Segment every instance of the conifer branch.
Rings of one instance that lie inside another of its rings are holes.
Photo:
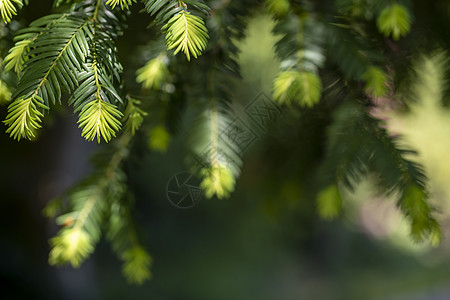
[[[22,8],[23,4],[22,0],[1,0],[0,3],[0,14],[4,22],[7,23],[11,22],[13,15],[17,15],[17,10],[16,5],[19,9]]]
[[[76,268],[91,255],[101,235],[101,229],[107,215],[110,215],[108,237],[124,262],[124,273],[131,282],[139,284],[150,278],[149,268],[151,261],[150,257],[138,242],[129,213],[130,206],[121,200],[125,197],[126,187],[125,176],[120,167],[123,162],[129,155],[129,146],[132,138],[131,134],[124,134],[118,140],[112,153],[102,153],[101,158],[104,162],[98,166],[98,173],[89,178],[72,192],[68,194],[69,202],[74,209],[62,215],[57,219],[64,226],[50,242],[52,248],[49,255],[49,262],[53,265],[60,265],[69,263]],[[105,155],[109,158],[104,161]]]
[[[27,62],[18,86],[13,96],[14,100],[9,107],[10,114],[5,122],[9,127],[7,131],[16,139],[35,137],[31,130],[35,130],[41,127],[40,122],[43,113],[35,106],[30,106],[31,102],[35,104],[42,103],[41,108],[47,109],[50,101],[54,104],[61,101],[61,84],[70,92],[78,83],[77,79],[75,74],[82,68],[79,59],[83,60],[87,53],[86,41],[84,35],[90,22],[69,17],[64,20],[62,16],[58,15],[43,19],[52,23],[50,27],[45,28],[45,34],[39,34],[40,28],[37,21],[31,33],[25,34],[24,46],[22,50],[31,45],[32,49],[27,55],[31,57]],[[20,71],[20,61],[24,60],[23,53],[18,52],[16,58],[11,60]],[[16,104],[16,102],[29,103],[25,106]],[[27,39],[34,36],[35,39],[32,43]],[[53,38],[53,34],[58,34],[57,39]],[[26,107],[26,110],[16,111]],[[49,50],[52,54],[48,55]]]
[[[166,33],[166,42],[168,50],[175,49],[174,55],[181,51],[185,54],[189,61],[192,54],[196,59],[206,49],[207,41],[209,37],[207,29],[202,18],[191,13],[192,9],[202,15],[206,16],[210,14],[210,8],[200,1],[194,0],[188,0],[184,1],[174,0],[167,1],[159,0],[145,0],[145,5],[148,13],[155,16],[156,22],[160,24],[166,24],[162,27],[162,31]]]
[[[20,98],[9,105],[8,110],[8,114],[4,122],[8,127],[5,133],[10,133],[10,136],[19,141],[23,138],[31,139],[35,137],[35,131],[41,127],[40,123],[43,116],[42,110],[49,108],[43,104],[44,100],[38,95],[34,95],[28,98]]]
[[[290,104],[297,103],[305,107],[311,107],[318,103],[320,99],[322,91],[322,86],[321,79],[318,75],[319,68],[323,65],[324,61],[323,48],[323,25],[308,16],[306,18],[292,12],[278,21],[277,27],[275,29],[276,33],[283,34],[283,38],[277,43],[277,53],[282,60],[281,65],[281,70],[273,82],[273,96],[274,100],[281,104]],[[270,4],[269,9],[273,9],[274,4]]]
[[[202,51],[206,49],[207,41],[209,37],[207,30],[202,19],[200,17],[192,15],[188,12],[182,11],[182,12],[173,16],[163,28],[163,30],[167,30],[166,43],[169,50],[175,49],[174,55],[181,51],[184,52],[188,60],[190,60],[191,55],[196,58],[201,55]]]
[[[111,6],[113,9],[118,5],[120,4],[121,9],[129,9],[129,5],[130,7],[132,4],[132,2],[136,3],[136,0],[108,0],[106,3],[106,5],[111,5]]]

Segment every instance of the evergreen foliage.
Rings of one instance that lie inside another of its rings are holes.
[[[114,7],[120,4],[121,9],[129,9],[129,5],[130,7],[132,5],[132,1],[135,3],[136,3],[136,0],[107,0],[106,5],[111,5],[112,8],[116,8]]]
[[[392,35],[393,39],[396,40],[405,35],[410,31],[411,23],[411,19],[410,14],[407,8],[394,2],[388,6],[383,9],[378,17],[377,22],[378,27],[381,33],[382,33],[386,36]]]
[[[168,49],[175,49],[174,54],[176,54],[180,51],[184,52],[188,60],[190,60],[190,53],[196,58],[206,48],[208,35],[205,28],[203,20],[199,17],[184,11],[173,16],[163,28],[163,29],[167,29],[166,42]]]
[[[447,54],[441,51],[421,56],[413,50],[414,41],[423,38],[423,31],[413,29],[414,14],[412,1],[366,0],[362,1],[342,0],[316,1],[302,0],[267,0],[262,8],[260,1],[244,0],[221,1],[173,0],[55,0],[55,13],[49,13],[17,31],[13,41],[9,40],[9,53],[2,51],[3,71],[0,81],[0,104],[9,103],[5,121],[6,133],[17,140],[36,138],[47,113],[65,101],[77,115],[82,137],[89,141],[106,142],[95,160],[95,170],[91,176],[48,205],[45,213],[62,227],[52,240],[49,261],[51,265],[70,264],[77,268],[89,257],[104,234],[123,264],[123,272],[129,282],[140,284],[150,278],[151,258],[140,241],[133,219],[133,196],[127,185],[127,174],[122,166],[130,156],[135,135],[145,135],[149,149],[164,152],[168,147],[171,136],[179,130],[177,120],[187,106],[196,116],[187,126],[188,165],[200,178],[205,197],[229,198],[232,193],[241,170],[243,150],[236,140],[227,134],[235,119],[233,108],[236,100],[232,96],[233,83],[240,78],[237,42],[243,38],[247,20],[255,14],[255,7],[272,15],[276,23],[273,33],[279,37],[275,51],[280,63],[279,73],[273,81],[273,101],[293,113],[322,109],[330,123],[323,137],[326,150],[317,170],[317,208],[320,215],[328,220],[337,217],[344,207],[340,188],[355,188],[362,176],[370,174],[376,177],[379,190],[385,194],[398,194],[397,205],[409,221],[412,239],[417,242],[429,239],[437,246],[442,236],[436,215],[437,207],[430,205],[425,171],[415,158],[414,149],[408,149],[385,128],[383,121],[373,115],[377,100],[408,106],[408,101],[425,101],[430,98],[445,102]],[[132,70],[124,68],[118,58],[117,40],[125,31],[128,18],[134,18],[134,7],[145,8],[152,38],[146,46],[149,53],[137,57],[141,65]],[[27,0],[0,0],[0,12],[4,23],[10,23]],[[129,74],[137,74],[130,81]]]

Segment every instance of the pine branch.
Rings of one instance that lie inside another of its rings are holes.
[[[16,43],[16,45],[9,50],[9,54],[6,56],[4,61],[5,67],[5,73],[13,69],[20,77],[24,64],[29,58],[28,54],[30,50],[30,44],[32,44],[32,39],[27,39],[25,40],[21,40]]]
[[[387,194],[397,192],[401,195],[397,204],[411,224],[411,236],[416,241],[421,241],[430,236],[433,244],[438,243],[441,235],[439,225],[432,213],[434,209],[427,201],[426,188],[426,176],[423,169],[419,164],[407,159],[407,155],[414,154],[412,150],[399,148],[385,130],[379,127],[378,121],[369,116],[361,106],[347,104],[340,108],[337,113],[333,124],[330,128],[327,155],[320,168],[320,179],[325,189],[320,193],[317,200],[319,212],[323,217],[334,217],[339,210],[341,199],[333,186],[337,183],[342,183],[351,190],[358,183],[360,178],[369,172],[378,176],[378,182],[381,192]]]
[[[42,18],[35,21],[30,24],[28,28],[22,29],[18,31],[14,39],[16,45],[10,49],[8,54],[4,61],[5,65],[6,63],[5,72],[9,71],[14,67],[16,74],[20,77],[26,61],[30,58],[29,54],[30,50],[30,47],[37,38],[45,34],[48,29],[56,23],[62,21],[66,16],[66,14],[57,15],[46,16],[48,18]]]
[[[385,59],[382,54],[375,52],[367,40],[358,33],[352,29],[352,26],[344,24],[333,24],[333,27],[328,28],[329,39],[328,40],[329,58],[340,68],[347,79],[361,81],[365,81],[365,91],[368,95],[378,97],[385,95],[388,91],[387,84],[387,74],[379,64]]]
[[[336,4],[339,15],[342,15],[353,20],[357,20],[363,18],[370,20],[373,18],[374,11],[376,10],[375,6],[383,1],[377,1],[367,0],[363,1],[345,0],[336,1]]]
[[[9,87],[4,81],[0,79],[0,106],[3,105],[8,104],[11,100],[12,93],[11,92]]]
[[[397,40],[401,37],[406,35],[410,31],[412,22],[410,13],[408,9],[404,6],[395,2],[392,2],[382,10],[377,19],[377,24],[379,31],[387,37],[392,35],[393,40]]]
[[[335,184],[331,184],[322,190],[317,197],[317,207],[318,213],[322,218],[327,219],[333,219],[338,216],[342,209],[342,198],[341,198],[338,186]]]
[[[23,7],[23,2],[20,0],[3,0],[1,1],[0,2],[0,14],[2,18],[5,23],[9,23],[12,19],[13,15],[17,15],[17,10],[16,5],[19,9]]]
[[[207,41],[209,37],[204,22],[202,18],[191,13],[193,11],[205,16],[210,15],[210,8],[200,1],[192,0],[180,1],[182,0],[172,0],[168,1],[158,0],[145,0],[146,11],[151,15],[155,15],[155,21],[159,24],[165,24],[162,28],[163,32],[166,32],[166,42],[168,50],[175,49],[174,55],[181,51],[184,52],[189,61],[192,54],[196,58],[206,49]]]
[[[238,29],[246,25],[244,15],[251,13],[250,5],[247,1],[235,2],[219,2],[215,3],[213,21],[215,25],[211,27],[211,43],[206,53],[207,55],[204,60],[196,62],[192,67],[188,66],[185,72],[197,75],[182,79],[186,82],[187,97],[198,110],[193,113],[197,115],[192,125],[188,125],[189,146],[192,153],[189,157],[192,169],[202,178],[201,186],[206,196],[210,198],[214,196],[221,198],[229,197],[234,189],[236,179],[239,175],[242,162],[241,157],[242,153],[234,132],[244,130],[235,122],[235,114],[232,108],[233,99],[230,95],[234,80],[239,79],[239,66],[236,61],[239,51],[235,45],[236,41],[244,37],[243,31]],[[194,66],[197,72],[191,71]]]
[[[139,243],[131,213],[132,204],[127,200],[127,188],[126,175],[121,168],[122,163],[129,155],[129,148],[131,140],[131,135],[125,134],[112,146],[108,147],[97,156],[96,173],[82,183],[73,191],[68,194],[69,204],[73,207],[68,212],[57,218],[57,222],[64,226],[55,237],[49,241],[52,247],[49,257],[50,264],[55,265],[70,264],[75,267],[79,267],[92,253],[100,238],[103,225],[107,221],[107,237],[120,259],[124,261],[122,271],[130,283],[141,284],[151,276],[149,269],[151,264],[151,257]]]
[[[151,278],[151,274],[149,270],[152,262],[150,255],[148,253],[144,248],[137,244],[123,252],[122,258],[124,261],[122,271],[130,283],[140,285]]]
[[[175,55],[180,51],[184,52],[189,61],[191,55],[196,58],[201,55],[202,51],[206,49],[207,41],[208,37],[207,30],[202,19],[198,16],[192,15],[188,12],[182,11],[182,12],[173,16],[163,28],[163,30],[167,30],[166,43],[169,50],[175,49],[174,54]]]
[[[265,4],[269,11],[270,12],[274,15],[278,17],[282,17],[286,15],[289,11],[290,7],[290,3],[289,0],[265,0]]]
[[[367,164],[371,154],[370,150],[366,146],[371,137],[364,129],[363,113],[358,105],[344,104],[335,112],[333,124],[329,126],[327,133],[328,138],[327,145],[327,153],[319,168],[319,180],[324,188],[332,184],[339,183],[343,183],[345,187],[352,189],[362,175],[366,174],[367,168]]]
[[[243,0],[241,1],[215,1],[212,10],[214,14],[211,18],[209,29],[209,33],[211,36],[209,43],[208,52],[212,53],[216,59],[216,60],[221,62],[219,68],[222,72],[229,72],[231,76],[239,77],[240,67],[237,60],[239,56],[240,50],[237,46],[237,43],[245,37],[246,32],[242,28],[247,28],[249,17],[253,12],[254,2],[250,0]]]
[[[10,133],[10,136],[19,141],[23,138],[31,139],[35,137],[35,131],[41,127],[40,123],[43,116],[42,110],[49,109],[44,103],[44,101],[39,95],[34,95],[28,98],[19,98],[9,105],[8,110],[8,114],[4,122],[8,127],[5,133]]]
[[[49,262],[54,265],[71,263],[76,268],[94,251],[95,245],[99,240],[101,235],[101,228],[106,216],[115,214],[115,205],[118,205],[126,192],[126,177],[120,167],[124,159],[128,157],[129,153],[128,149],[131,139],[131,135],[125,134],[118,141],[116,145],[108,150],[113,151],[103,152],[99,157],[100,160],[97,166],[97,172],[78,186],[76,189],[68,194],[69,203],[72,208],[66,213],[60,216],[57,221],[64,226],[54,238],[50,241],[52,248],[49,258]],[[122,231],[121,224],[115,224],[115,230]],[[110,237],[115,244],[115,234]],[[148,263],[142,262],[144,266],[148,267]]]
[[[151,257],[139,243],[135,227],[130,210],[132,205],[128,202],[121,201],[120,197],[113,197],[110,203],[110,213],[107,236],[115,252],[123,262],[122,271],[124,275],[130,283],[141,285],[140,284],[152,277],[149,270],[151,263]],[[116,184],[123,186],[122,193],[126,188],[126,183],[120,180]]]
[[[284,71],[279,74],[274,81],[273,92],[273,96],[276,101],[281,104],[291,104],[293,100],[298,102],[303,106],[308,107],[312,107],[320,100],[322,88],[320,77],[311,72],[291,71]]]
[[[120,130],[121,126],[120,119],[123,115],[117,108],[116,106],[102,100],[100,95],[101,91],[101,87],[99,84],[96,94],[96,100],[90,102],[84,106],[80,114],[78,123],[80,124],[79,127],[83,128],[82,132],[82,136],[91,141],[97,138],[97,142],[100,143],[102,137],[108,143],[111,139],[111,138],[116,136],[115,132]]]
[[[136,3],[136,0],[108,0],[106,3],[106,5],[111,5],[111,6],[113,9],[118,5],[120,4],[121,9],[129,9],[129,5],[130,7],[132,4],[132,2]]]
[[[310,17],[301,17],[292,13],[279,21],[274,31],[279,34],[283,34],[283,36],[277,44],[276,49],[278,56],[282,59],[281,66],[281,71],[275,79],[273,87],[273,94],[274,100],[281,104],[289,104],[296,103],[306,107],[312,107],[320,100],[322,89],[321,79],[318,75],[319,68],[323,66],[324,61],[323,48],[324,26]]]
[[[82,68],[81,63],[89,52],[85,35],[89,28],[89,22],[72,16],[58,15],[52,15],[40,19],[32,23],[30,28],[26,29],[25,33],[19,35],[24,43],[32,49],[27,54],[30,58],[26,63],[17,88],[13,95],[14,101],[10,104],[9,111],[13,112],[19,107],[27,108],[19,113],[10,113],[5,122],[9,127],[7,131],[16,139],[27,138],[29,139],[34,136],[31,129],[35,130],[39,128],[42,115],[42,109],[48,107],[50,101],[54,104],[61,100],[61,90],[60,86],[64,86],[67,91],[71,91],[78,83],[76,75]],[[18,52],[16,58],[10,60],[20,67],[19,61],[23,59],[23,53]],[[33,104],[43,103],[38,107],[29,105]],[[43,29],[46,34],[40,34]],[[34,41],[29,43],[30,38]],[[20,104],[29,103],[24,106]]]
[[[145,111],[140,108],[139,106],[141,102],[138,100],[132,98],[128,98],[128,100],[126,108],[124,112],[123,122],[125,125],[125,131],[130,132],[133,136],[140,127],[144,120],[144,117],[148,115]]]
[[[33,94],[39,94],[44,100],[47,105],[50,99],[53,104],[60,102],[61,96],[61,91],[60,86],[63,86],[68,92],[72,91],[78,82],[75,74],[82,70],[81,62],[83,62],[88,54],[88,44],[85,36],[90,34],[90,30],[89,21],[78,18],[74,16],[67,16],[61,19],[59,15],[52,18],[58,18],[57,22],[45,30],[45,34],[39,35],[33,42],[31,51],[27,54],[32,58],[27,61],[25,66],[24,73],[15,92],[14,96],[29,96]],[[42,20],[48,17],[44,17],[39,21],[46,22],[51,20]],[[38,27],[32,29],[40,31],[42,29]]]
[[[122,102],[111,80],[119,76],[117,72],[114,54],[110,54],[106,46],[112,38],[105,33],[100,33],[100,28],[95,29],[95,24],[92,31],[89,62],[83,66],[86,71],[80,73],[79,80],[82,82],[69,100],[69,104],[74,105],[74,112],[80,111],[79,124],[82,129],[82,136],[91,141],[97,138],[98,144],[103,139],[107,142],[116,136],[115,132],[120,130],[121,126],[120,119],[123,115],[114,104]]]
[[[208,16],[211,9],[201,1],[195,0],[187,0],[183,1],[177,0],[144,0],[147,12],[151,15],[155,15],[155,21],[159,24],[167,23],[171,19],[177,14],[189,10],[204,16]]]
[[[30,101],[35,98],[43,101],[44,107],[48,107],[50,102],[54,103],[60,102],[63,88],[70,93],[75,89],[74,93],[68,103],[73,104],[76,112],[80,112],[80,125],[83,129],[82,133],[89,141],[96,138],[99,143],[102,137],[107,143],[121,127],[120,119],[122,114],[115,105],[122,102],[114,86],[120,79],[121,66],[115,58],[115,46],[113,42],[114,31],[113,24],[118,20],[101,8],[104,4],[98,0],[93,13],[89,11],[85,14],[74,12],[67,14],[46,16],[33,22],[29,28],[24,29],[18,33],[16,46],[12,48],[6,59],[6,70],[14,68],[19,74],[24,63],[23,72],[13,98],[18,100],[23,99]],[[21,117],[32,112],[23,111],[22,113],[11,113],[6,122],[10,127],[7,132],[13,132],[16,139],[34,137],[31,129],[35,130],[41,126],[35,123],[40,121],[40,116],[35,113],[31,118]],[[73,8],[83,10],[85,5]]]
[[[234,190],[235,178],[239,173],[239,169],[242,162],[240,156],[240,150],[235,141],[229,137],[232,120],[229,114],[230,108],[215,98],[211,98],[207,109],[201,113],[192,126],[190,137],[190,143],[194,156],[195,167],[200,169],[199,173],[203,178],[201,185],[207,197],[210,198],[216,195],[219,199],[229,197],[230,193]]]
[[[57,265],[69,263],[74,267],[79,267],[84,260],[91,255],[95,248],[95,244],[98,242],[101,233],[100,226],[101,221],[106,211],[106,207],[104,189],[107,182],[100,182],[84,186],[70,195],[71,204],[75,207],[71,213],[63,215],[62,218],[66,224],[71,224],[70,226],[61,230],[58,235],[50,240],[52,248],[49,257],[49,263],[52,265]]]
[[[87,0],[55,0],[54,3],[54,7],[58,7],[63,5],[66,4],[66,5],[70,4],[74,4],[79,3]]]
[[[136,81],[141,84],[146,89],[159,89],[162,83],[166,78],[169,72],[167,65],[168,63],[168,58],[164,51],[154,58],[149,60],[144,66],[136,71]]]
[[[419,242],[429,238],[432,244],[437,245],[441,242],[442,233],[439,224],[435,218],[436,208],[430,205],[427,200],[426,181],[425,172],[419,167],[417,162],[405,161],[402,168],[404,170],[402,196],[398,202],[398,206],[404,213],[411,223],[411,236],[414,241]],[[414,103],[425,106],[442,107],[448,83],[446,75],[448,70],[449,62],[447,54],[443,50],[429,55],[423,55],[413,63],[414,74],[408,86],[408,93],[403,94],[404,99],[411,101],[407,103],[413,111]]]

